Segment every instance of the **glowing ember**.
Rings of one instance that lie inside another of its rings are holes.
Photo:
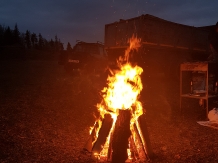
[[[108,82],[106,87],[102,90],[103,99],[101,103],[97,104],[98,109],[100,113],[100,119],[96,122],[100,125],[94,129],[98,130],[101,128],[102,122],[101,122],[104,118],[106,114],[110,114],[113,119],[113,123],[106,141],[100,153],[94,153],[95,157],[99,159],[103,159],[108,157],[108,148],[109,150],[111,136],[113,132],[116,120],[120,110],[130,110],[131,114],[130,129],[132,133],[131,139],[137,143],[136,138],[137,137],[135,131],[134,126],[138,127],[138,122],[136,122],[139,116],[143,114],[143,109],[140,101],[138,101],[139,95],[143,87],[140,76],[143,71],[142,67],[137,66],[133,66],[129,61],[129,55],[132,50],[137,50],[140,46],[140,40],[133,36],[133,37],[129,39],[129,48],[125,51],[125,55],[117,60],[117,65],[119,68],[119,70],[113,71],[111,69],[111,74],[107,80]],[[131,160],[132,156],[130,146],[130,142],[127,151],[128,155],[128,159]],[[95,131],[96,135],[94,143],[98,136],[99,131]],[[140,130],[138,130],[138,134],[140,134]],[[136,148],[138,148],[137,145],[136,143]]]

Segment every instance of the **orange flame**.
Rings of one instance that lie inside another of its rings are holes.
[[[129,48],[125,51],[125,55],[117,60],[117,64],[120,69],[119,71],[112,72],[112,76],[109,76],[107,80],[108,80],[108,87],[106,87],[102,90],[103,94],[103,96],[104,102],[99,105],[98,105],[100,113],[103,106],[108,108],[105,110],[109,110],[111,111],[116,112],[116,109],[131,109],[131,107],[135,105],[139,107],[138,96],[143,88],[140,76],[143,71],[142,67],[136,66],[132,66],[130,62],[129,61],[129,55],[131,50],[137,50],[140,46],[140,42],[141,40],[133,36],[133,37],[128,40],[130,44]],[[104,106],[101,105],[103,104]]]

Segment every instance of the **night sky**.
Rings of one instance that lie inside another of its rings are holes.
[[[49,39],[53,39],[56,34],[64,44],[65,48],[68,41],[73,46],[76,40],[91,42],[99,41],[104,42],[104,30],[105,24],[109,24],[119,20],[120,19],[128,19],[147,14],[149,14],[166,20],[178,23],[197,27],[202,26],[215,25],[218,20],[218,0],[141,0],[36,0],[38,1],[30,0],[0,0],[0,24],[6,26],[10,26],[13,30],[16,22],[20,31],[24,33],[27,29],[28,30],[37,34],[41,33],[44,38]]]

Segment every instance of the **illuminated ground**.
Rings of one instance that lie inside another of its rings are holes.
[[[87,76],[75,77],[66,74],[62,66],[59,66],[56,61],[1,61],[0,64],[0,151],[0,162],[76,162],[80,163],[90,162],[89,154],[82,150],[88,136],[89,126],[93,125],[95,119],[93,115],[96,111],[95,105],[100,101],[99,91],[103,88],[104,81],[100,79],[93,79]],[[201,126],[195,122],[198,120],[202,120],[204,111],[198,105],[198,101],[188,100],[184,100],[184,113],[180,115],[179,108],[179,99],[178,84],[166,79],[149,77],[145,85],[141,97],[143,105],[147,112],[147,123],[152,146],[155,156],[150,162],[218,162],[218,130]]]

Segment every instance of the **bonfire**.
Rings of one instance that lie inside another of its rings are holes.
[[[145,112],[139,99],[140,92],[142,91],[143,87],[141,79],[141,75],[143,71],[141,67],[134,65],[130,62],[130,51],[137,51],[140,46],[140,39],[133,36],[128,40],[129,46],[126,50],[124,56],[120,56],[117,61],[118,69],[114,70],[110,70],[110,74],[107,80],[107,86],[102,91],[102,100],[97,106],[100,116],[90,130],[90,138],[85,148],[91,152],[93,158],[100,162],[120,162],[118,163],[127,162],[143,162],[149,159],[149,157],[152,153],[149,141],[146,124],[145,117]]]

